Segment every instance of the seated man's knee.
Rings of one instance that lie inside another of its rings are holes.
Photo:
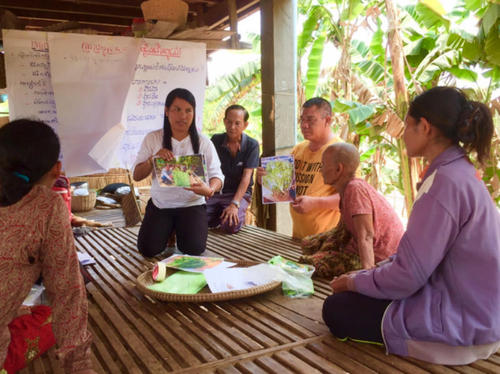
[[[231,225],[226,222],[226,223],[221,225],[221,229],[225,232],[229,234],[234,234],[240,231],[242,226],[242,222],[240,222],[234,225]]]

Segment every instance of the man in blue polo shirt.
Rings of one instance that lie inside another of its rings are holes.
[[[256,140],[243,133],[248,125],[249,114],[242,105],[231,105],[225,110],[224,124],[226,129],[225,133],[213,135],[211,139],[214,144],[221,162],[221,168],[225,178],[223,190],[220,194],[216,194],[207,201],[208,227],[216,227],[220,225],[221,229],[229,233],[235,233],[239,231],[244,223],[246,210],[251,200],[253,181],[253,169],[259,165],[259,146]]]

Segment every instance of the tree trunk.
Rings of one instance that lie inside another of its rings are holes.
[[[388,38],[393,74],[395,95],[396,111],[400,118],[404,118],[408,107],[408,96],[405,84],[404,75],[404,70],[403,47],[400,32],[400,27],[398,17],[392,0],[385,0],[389,27]],[[402,140],[398,138],[398,151],[400,158],[400,171],[405,198],[406,208],[409,216],[414,199],[414,186],[410,163]]]

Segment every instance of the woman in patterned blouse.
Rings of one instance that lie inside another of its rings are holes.
[[[61,164],[58,160],[60,149],[59,141],[54,131],[44,123],[23,119],[11,122],[0,129],[0,273],[2,277],[0,284],[0,373],[15,373],[54,344],[54,336],[58,346],[57,353],[67,373],[93,373],[90,357],[91,336],[87,329],[87,305],[86,292],[80,271],[67,209],[62,199],[51,189],[61,170]],[[31,288],[41,275],[52,308],[44,306],[34,307],[22,316],[19,309]]]

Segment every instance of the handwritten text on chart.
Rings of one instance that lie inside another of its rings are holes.
[[[158,79],[135,79],[130,83],[133,85],[139,85],[143,84],[148,85],[152,85],[159,84],[161,81]],[[163,83],[166,83],[164,80]]]
[[[136,106],[140,106],[153,100],[158,100],[159,98],[158,94],[159,90],[157,86],[153,85],[145,85],[143,86],[138,86],[137,95],[137,99]]]
[[[47,41],[37,40],[32,40],[31,43],[31,48],[33,51],[44,52],[48,52],[48,43]]]
[[[45,70],[41,71],[37,70],[33,70],[32,72],[32,76],[35,77],[45,77],[49,78],[51,77],[50,72],[49,70]]]
[[[54,96],[54,92],[52,91],[39,91],[35,90],[33,93],[35,94],[33,95],[44,96]]]
[[[44,79],[40,79],[38,80],[34,80],[20,81],[19,84],[22,87],[26,87],[30,89],[32,89],[35,87],[46,87],[47,85],[47,81]]]
[[[116,55],[122,54],[126,52],[126,48],[115,46],[109,46],[103,45],[99,43],[92,43],[83,41],[81,44],[81,48],[84,53],[91,53],[98,54],[103,56]]]
[[[164,102],[159,100],[148,100],[144,99],[144,100],[136,102],[136,107],[141,107],[139,108],[145,109],[148,107],[162,107],[164,106]]]
[[[168,61],[171,58],[181,58],[182,54],[182,48],[178,47],[170,48],[161,47],[160,42],[153,45],[149,44],[145,42],[140,46],[140,51],[144,57],[151,56],[162,56],[167,58]]]
[[[48,50],[47,51],[43,51],[35,50],[37,51],[27,52],[22,51],[18,53],[18,56],[21,60],[39,58],[46,58]]]
[[[190,74],[199,72],[200,68],[196,67],[187,66],[182,64],[174,64],[170,63],[165,65],[158,62],[154,64],[136,64],[135,71],[147,72],[151,70],[152,71],[180,71],[185,72]]]
[[[152,121],[156,119],[156,115],[152,114],[129,114],[127,117],[127,121],[129,122],[144,121],[149,120],[147,121]]]
[[[48,71],[50,68],[50,62],[37,62],[34,61],[30,62],[29,66],[33,68],[39,68],[44,69]],[[45,57],[46,59],[46,56],[42,56]]]

